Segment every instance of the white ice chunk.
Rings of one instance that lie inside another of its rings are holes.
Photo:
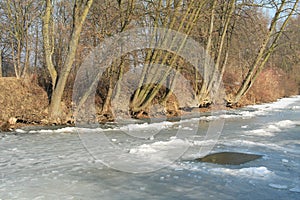
[[[255,130],[247,131],[244,133],[251,135],[266,136],[274,136],[274,135],[273,133],[268,131],[264,129],[257,129]]]
[[[119,129],[123,131],[140,130],[150,130],[148,129],[160,130],[168,128],[174,125],[174,123],[165,121],[163,122],[157,123],[153,123],[147,124],[149,123],[137,124],[130,124],[122,127]]]
[[[72,133],[76,132],[76,127],[66,127],[64,128],[58,129],[53,132],[57,133]]]
[[[300,186],[296,186],[296,187],[290,189],[289,191],[294,192],[300,193]]]
[[[275,184],[272,183],[268,185],[271,187],[277,189],[286,189],[289,187],[285,185]]]
[[[254,167],[238,169],[217,168],[215,168],[208,171],[210,171],[214,173],[221,174],[226,174],[234,176],[240,176],[252,178],[263,178],[273,174],[273,172],[267,169],[267,168],[263,166],[261,167]]]
[[[248,128],[248,125],[245,125],[241,126],[242,129],[244,129]]]
[[[16,129],[15,132],[20,133],[26,133],[27,131],[20,129]]]

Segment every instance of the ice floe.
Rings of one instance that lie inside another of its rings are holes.
[[[252,130],[248,131],[245,131],[246,134],[254,135],[265,136],[273,136],[277,133],[287,129],[292,128],[298,125],[300,125],[300,121],[282,120],[284,121],[273,122],[263,126],[262,128]]]
[[[285,185],[271,183],[271,184],[268,185],[271,187],[277,189],[287,189],[288,187],[289,186]]]

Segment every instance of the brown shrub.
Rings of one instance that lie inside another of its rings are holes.
[[[294,95],[298,94],[298,86],[296,80],[288,75],[282,70],[278,68],[265,68],[261,73],[245,96],[243,96],[239,103],[242,105],[246,105],[253,104],[269,102],[275,101],[280,98]],[[228,96],[235,95],[242,82],[242,73],[239,71],[235,71],[231,70],[226,72],[224,76],[224,85]]]

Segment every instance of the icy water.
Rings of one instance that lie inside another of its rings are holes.
[[[76,128],[61,128],[51,129],[46,127],[30,129],[20,129],[13,133],[0,133],[0,200],[23,199],[112,199],[236,199],[300,199],[300,96],[282,99],[274,103],[248,107],[243,109],[215,115],[169,122],[165,121],[150,124],[139,121],[134,121],[127,123],[106,125],[96,129],[79,129],[96,138],[100,129],[111,144],[109,151],[101,151],[100,158],[114,160],[125,163],[130,159],[130,155],[137,155],[146,158],[151,170],[146,173],[128,173],[121,170],[116,170],[102,163],[94,152],[84,140]],[[262,155],[260,159],[240,165],[222,165],[191,161],[204,153],[200,149],[213,146],[211,153],[220,152],[234,152],[251,153]],[[211,123],[219,119],[224,119],[225,123],[220,137],[205,139],[205,131]],[[176,153],[178,149],[184,153],[180,158],[162,168],[153,169],[161,163],[160,156],[166,156],[171,151]],[[139,165],[132,164],[131,169],[139,171]],[[179,131],[183,133],[186,137],[178,137]],[[99,141],[99,146],[107,147]],[[153,131],[160,132],[152,135]],[[130,129],[132,135],[127,134]],[[196,134],[189,134],[196,131]]]

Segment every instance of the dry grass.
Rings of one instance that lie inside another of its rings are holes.
[[[12,117],[26,121],[31,122],[40,120],[46,115],[45,110],[48,105],[47,95],[45,91],[36,84],[31,81],[33,80],[26,81],[17,79],[13,77],[4,77],[0,79],[0,86],[1,90],[0,95],[0,121],[5,121]]]

